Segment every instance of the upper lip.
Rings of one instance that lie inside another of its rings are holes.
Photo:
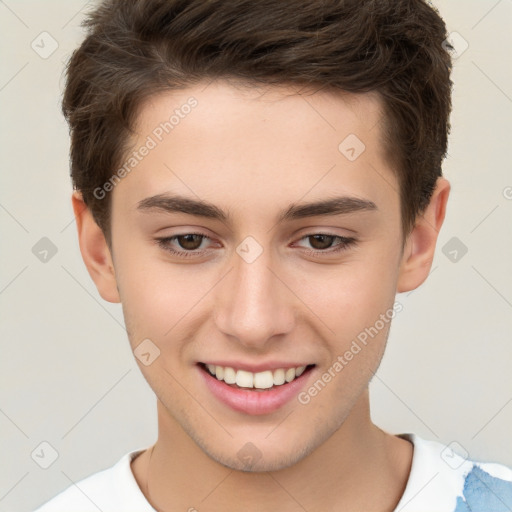
[[[202,363],[206,365],[210,364],[213,365],[225,367],[230,367],[237,370],[243,370],[254,373],[266,371],[273,371],[279,369],[286,369],[304,366],[306,367],[312,365],[312,363],[297,363],[273,361],[268,361],[264,363],[254,364],[256,363],[248,363],[240,361],[234,361],[217,360],[213,361],[203,361]]]

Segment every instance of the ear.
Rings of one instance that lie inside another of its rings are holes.
[[[74,212],[78,234],[80,250],[85,264],[89,273],[95,284],[101,297],[108,302],[117,303],[121,302],[117,286],[113,262],[109,248],[102,231],[94,219],[90,210],[84,202],[80,191],[74,191],[72,195],[72,204]]]
[[[444,177],[437,178],[436,186],[429,203],[424,212],[417,217],[415,225],[407,239],[402,258],[397,285],[397,293],[414,290],[423,283],[429,275],[434,255],[438,235],[445,217],[446,206],[450,190],[450,184]]]

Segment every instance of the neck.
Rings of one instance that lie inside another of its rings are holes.
[[[238,512],[242,503],[246,512],[258,512],[262,510],[301,511],[359,510],[389,512],[394,510],[406,486],[412,459],[412,444],[381,430],[372,423],[369,414],[369,400],[367,390],[338,430],[316,450],[292,466],[277,471],[265,472],[246,472],[232,469],[222,465],[205,454],[164,409],[158,401],[159,435],[153,449],[147,451],[133,461],[132,466],[135,478],[150,504],[159,512],[169,512],[173,510],[201,510],[206,508],[213,512]]]

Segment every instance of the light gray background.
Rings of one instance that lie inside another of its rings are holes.
[[[60,113],[63,63],[83,37],[79,24],[89,6],[81,1],[26,1],[0,0],[2,63],[0,71],[0,103],[2,111],[0,214],[2,256],[0,269],[1,359],[0,427],[1,431],[0,511],[29,511],[77,480],[114,464],[125,452],[150,445],[156,438],[156,400],[134,361],[123,326],[121,306],[102,301],[80,256],[70,199],[67,126]],[[443,169],[453,188],[430,279],[416,291],[398,296],[405,309],[395,318],[384,361],[371,384],[373,420],[391,433],[410,432],[454,446],[456,451],[466,450],[471,458],[512,464],[512,375],[512,180],[510,148],[512,129],[512,69],[510,65],[512,42],[512,0],[436,1],[450,32],[458,32],[470,46],[457,58],[454,73],[454,106],[449,154]],[[51,444],[60,456],[48,469],[43,469],[30,457],[43,440]],[[44,60],[30,45],[45,30],[59,43],[56,51]],[[33,246],[45,236],[57,247],[57,253],[44,264],[32,252]],[[453,263],[441,250],[454,236],[469,249]]]

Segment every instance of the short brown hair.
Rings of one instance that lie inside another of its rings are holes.
[[[387,158],[395,171],[399,182],[403,233],[407,234],[413,226],[417,215],[428,205],[446,152],[451,106],[451,60],[445,24],[435,9],[424,0],[105,0],[82,22],[88,33],[80,47],[72,54],[66,70],[66,83],[62,106],[71,134],[71,174],[74,188],[79,190],[110,245],[110,194],[99,200],[93,192],[108,180],[125,159],[138,112],[143,100],[158,92],[188,87],[206,79],[233,79],[256,85],[303,85],[358,93],[376,91],[382,100],[384,109],[383,134]]]

